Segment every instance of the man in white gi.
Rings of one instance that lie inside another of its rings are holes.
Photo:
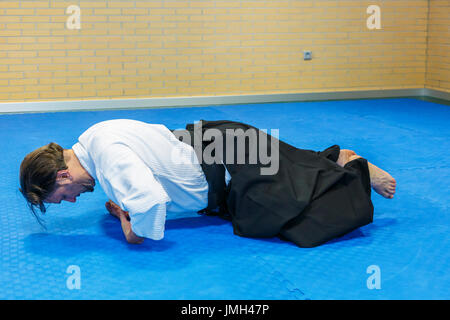
[[[279,140],[279,170],[270,176],[262,176],[260,172],[261,164],[226,162],[224,171],[222,162],[206,166],[199,162],[199,156],[195,147],[178,139],[174,133],[163,125],[146,123],[133,120],[110,120],[96,124],[83,133],[72,149],[64,149],[55,143],[51,143],[32,152],[25,157],[20,168],[20,189],[35,216],[40,220],[34,209],[46,212],[45,203],[75,202],[80,193],[93,191],[96,180],[110,199],[106,204],[107,210],[120,220],[126,240],[130,243],[141,243],[144,238],[159,240],[163,238],[166,214],[173,212],[192,212],[220,208],[220,215],[232,221],[235,235],[251,237],[272,237],[278,235],[303,247],[316,246],[371,222],[373,217],[373,206],[370,199],[370,187],[386,198],[392,198],[395,192],[396,182],[388,173],[376,167],[350,150],[341,150],[337,144],[321,152],[298,149]],[[241,128],[244,136],[247,130],[260,130],[249,125],[225,120],[215,121],[202,121],[203,129],[213,130],[226,136],[229,129]],[[224,148],[225,160],[229,154],[250,156],[249,151],[233,149]],[[259,137],[260,142],[270,137],[264,134]],[[218,144],[219,139],[215,139],[209,144]]]
[[[21,166],[21,190],[27,190],[25,196],[32,204],[40,205],[41,211],[46,209],[40,201],[47,203],[59,203],[63,201],[75,202],[77,197],[83,192],[92,191],[97,180],[110,200],[105,205],[110,213],[120,219],[124,235],[129,243],[140,243],[145,238],[159,240],[163,238],[166,212],[180,212],[197,211],[206,207],[208,199],[208,184],[192,147],[182,142],[165,126],[132,120],[111,120],[98,123],[91,127],[80,136],[78,142],[70,149],[64,149],[53,143],[38,149],[27,156]],[[47,164],[62,151],[66,168],[62,163],[55,177],[56,187],[47,195],[44,188],[30,185],[27,181],[32,181],[32,175],[48,177],[45,171],[50,171],[55,167]],[[47,151],[48,155],[42,161],[42,166],[34,165],[34,170],[25,177],[25,169],[32,160],[36,161],[37,154]]]

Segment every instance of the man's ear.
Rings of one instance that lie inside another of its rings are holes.
[[[64,169],[66,170],[60,170],[57,172],[56,181],[57,183],[61,184],[70,183],[73,179],[73,178],[68,169]]]

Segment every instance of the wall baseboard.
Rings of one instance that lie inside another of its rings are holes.
[[[35,113],[50,112],[73,111],[87,111],[121,109],[158,108],[177,107],[183,107],[238,104],[289,102],[321,101],[330,100],[363,99],[377,98],[418,97],[429,96],[438,99],[450,101],[450,93],[431,89],[420,88],[416,89],[377,90],[359,91],[328,92],[306,93],[267,94],[255,95],[206,96],[182,97],[152,98],[121,99],[93,100],[53,101],[25,102],[12,102],[0,103],[0,114],[11,113]]]
[[[427,96],[432,97],[438,99],[450,101],[450,92],[446,92],[433,89],[429,89],[425,88],[424,96]]]

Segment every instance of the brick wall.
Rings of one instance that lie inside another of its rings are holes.
[[[441,24],[446,17],[432,5],[430,30],[432,35],[427,38],[428,0],[402,1],[313,1],[291,0],[252,1],[242,0],[168,1],[25,1],[0,1],[0,102],[54,100],[66,100],[225,95],[336,91],[411,88],[423,88],[425,84],[448,89],[448,55],[442,43],[448,43],[448,24]],[[368,30],[366,23],[368,17],[367,6],[377,4],[381,10],[381,30]],[[81,10],[81,30],[71,30],[66,27],[68,16],[66,8],[77,4]],[[439,48],[439,54],[429,50],[430,60],[427,74],[427,39],[431,45]],[[312,50],[313,60],[303,61],[303,50]],[[443,6],[449,1],[430,1]],[[446,62],[446,74],[441,69]]]
[[[429,4],[430,6],[428,22],[428,34],[427,57],[426,87],[442,91],[450,92],[450,0],[442,1],[430,0]]]

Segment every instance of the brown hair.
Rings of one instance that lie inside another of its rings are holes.
[[[46,210],[46,208],[43,201],[55,190],[56,182],[57,172],[68,168],[64,160],[63,148],[57,144],[52,142],[47,145],[37,149],[27,155],[22,162],[20,168],[20,186],[19,190],[25,198],[32,212],[42,226],[42,222],[36,212],[36,207],[44,214]]]

